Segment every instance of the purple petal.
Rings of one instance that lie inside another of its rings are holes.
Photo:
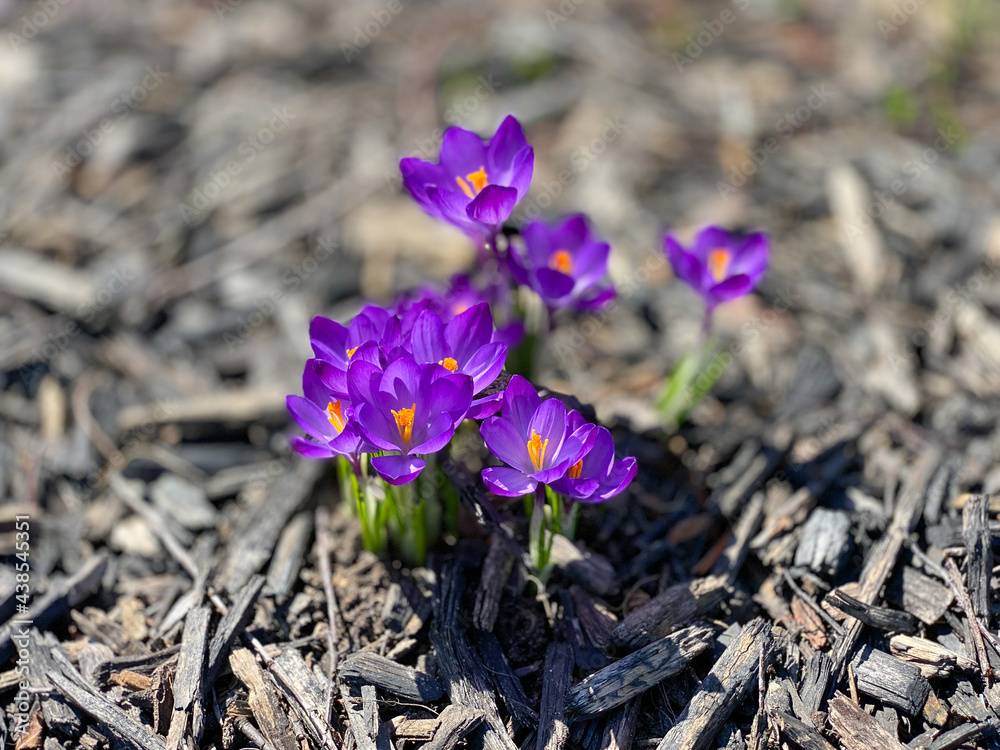
[[[415,403],[419,401],[420,387],[423,370],[414,360],[408,357],[400,357],[389,364],[386,368],[378,387],[381,405],[387,408],[410,407]]]
[[[710,226],[703,229],[696,235],[691,252],[703,264],[707,263],[710,251],[721,249],[733,250],[737,239],[729,232],[717,226]]]
[[[543,442],[549,440],[542,469],[547,468],[553,464],[560,451],[565,435],[567,421],[565,405],[559,399],[551,398],[543,401],[530,420],[528,436],[536,432]]]
[[[762,233],[756,233],[747,236],[735,252],[729,272],[735,275],[744,274],[750,277],[755,285],[768,266],[769,239]]]
[[[286,399],[286,405],[289,412],[299,426],[310,436],[324,443],[339,434],[327,417],[325,411],[315,404],[302,397],[290,394]]]
[[[317,315],[310,323],[310,337],[313,349],[317,357],[336,363],[346,364],[346,354],[348,331],[344,326],[330,319]]]
[[[408,483],[418,476],[426,465],[425,461],[419,457],[397,454],[372,457],[371,463],[376,472],[388,483],[395,486]]]
[[[590,244],[590,230],[585,215],[581,214],[571,215],[554,227],[553,236],[553,242],[560,248],[572,251],[585,244]]]
[[[482,167],[487,167],[487,151],[482,139],[476,133],[457,127],[451,127],[444,134],[441,147],[440,162],[452,178],[459,177],[465,178],[467,174],[476,172]]]
[[[351,402],[356,405],[362,402],[373,404],[379,403],[378,386],[383,374],[382,370],[376,365],[368,361],[360,360],[351,362],[347,369],[347,382],[348,392]]]
[[[615,298],[616,293],[613,287],[602,288],[594,291],[593,295],[577,301],[575,305],[580,311],[596,310],[604,307]]]
[[[567,297],[572,293],[576,282],[571,276],[546,267],[537,269],[536,275],[538,282],[537,290],[545,302],[555,302]]]
[[[486,226],[495,227],[500,225],[509,218],[518,199],[517,191],[513,188],[490,184],[486,186],[466,208],[466,213],[468,217]]]
[[[489,166],[499,171],[508,170],[513,164],[514,160],[528,145],[521,125],[514,116],[508,115],[500,125],[489,142],[486,151]]]
[[[473,392],[472,380],[469,376],[462,374],[453,375],[449,374],[436,379],[423,394],[426,398],[429,410],[431,414],[443,413],[447,414],[451,420],[453,425],[457,425],[465,416],[471,403]]]
[[[439,413],[427,427],[423,430],[420,438],[413,438],[423,441],[411,448],[409,452],[415,454],[429,454],[437,452],[446,446],[454,434],[455,424],[447,413]]]
[[[667,235],[664,241],[664,249],[676,276],[701,294],[710,286],[708,272],[705,264],[692,254],[685,251],[677,241],[671,236]]]
[[[508,421],[504,418],[492,417],[483,422],[480,428],[482,438],[493,455],[505,463],[516,468],[523,473],[531,473],[535,471],[528,452],[524,436]]]
[[[506,182],[517,191],[517,200],[523,199],[529,189],[533,173],[534,154],[533,148],[529,146],[521,151],[515,158]]]
[[[578,287],[583,288],[589,287],[600,281],[607,272],[608,257],[610,252],[610,246],[606,243],[590,243],[582,245],[573,258],[573,273]]]
[[[494,327],[492,315],[488,303],[481,302],[456,315],[447,325],[444,330],[444,339],[447,343],[447,348],[450,353],[465,370],[465,365],[476,351],[491,341]]]
[[[295,435],[289,437],[289,444],[291,448],[304,457],[315,459],[323,459],[330,458],[337,454],[327,446]]]
[[[513,375],[510,380],[504,392],[503,418],[511,423],[520,435],[526,440],[531,419],[541,402],[536,390],[526,379],[519,375]]]
[[[753,282],[749,276],[741,274],[727,278],[722,282],[711,287],[709,293],[716,303],[726,302],[745,295],[752,291],[753,287]]]
[[[411,337],[411,348],[414,358],[417,362],[436,363],[448,356],[450,351],[446,343],[444,332],[444,325],[438,315],[426,309],[419,316],[413,326]]]
[[[603,500],[609,499],[623,492],[634,478],[637,471],[637,463],[634,457],[626,457],[615,464],[609,476],[594,493],[594,497]]]
[[[503,403],[503,392],[472,400],[467,416],[468,419],[478,420],[482,420],[492,416],[500,409]]]
[[[474,353],[463,368],[463,372],[473,378],[473,393],[478,393],[491,384],[503,369],[507,353],[507,345],[500,343],[492,343],[484,346]]]
[[[364,438],[379,450],[401,450],[403,446],[399,431],[394,421],[390,420],[387,413],[371,404],[362,403],[355,406],[355,422],[358,430]]]
[[[528,265],[533,269],[547,267],[550,257],[558,248],[553,245],[554,239],[548,226],[540,221],[533,221],[522,227],[520,234],[526,247]]]
[[[496,495],[510,497],[518,497],[535,491],[538,483],[515,469],[504,467],[490,467],[482,471],[482,478],[490,490]]]

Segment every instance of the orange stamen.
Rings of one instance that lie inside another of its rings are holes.
[[[549,266],[552,269],[568,275],[572,273],[573,267],[572,257],[568,251],[564,250],[557,250],[550,259]]]
[[[328,419],[338,433],[342,433],[346,425],[346,421],[342,413],[342,405],[340,400],[329,402],[327,409],[328,413]]]
[[[352,347],[354,348],[347,349],[347,356],[349,359],[353,357],[353,355],[359,347]]]
[[[716,283],[720,283],[726,278],[731,258],[731,254],[728,250],[721,248],[710,251],[708,258],[708,267],[711,274]]]
[[[463,193],[470,199],[474,199],[488,183],[488,176],[483,165],[477,171],[467,174],[464,179],[460,176],[456,176],[456,181]]]
[[[581,459],[578,461],[569,468],[567,475],[570,478],[577,479],[581,476],[583,459]]]
[[[545,454],[549,440],[545,438],[544,443],[540,437],[533,429],[531,437],[527,444],[527,447],[531,461],[536,471],[541,471],[544,463]]]
[[[457,371],[458,367],[457,361],[451,357],[447,357],[437,363],[443,366],[448,370],[453,373]]]
[[[405,445],[409,445],[412,439],[412,434],[415,409],[415,402],[412,407],[400,409],[399,411],[393,410],[392,411],[399,433]]]
[[[466,175],[466,177],[472,184],[473,189],[477,195],[481,192],[488,182],[488,178],[486,172],[485,167],[481,166],[477,171]]]

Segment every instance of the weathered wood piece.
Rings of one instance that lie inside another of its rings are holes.
[[[333,741],[331,730],[325,717],[326,695],[322,685],[298,651],[292,647],[286,647],[269,667],[277,678],[277,686],[282,690],[286,699],[298,712],[317,745],[322,746],[330,745]]]
[[[52,581],[47,592],[32,603],[27,612],[4,624],[0,631],[0,664],[7,661],[14,652],[15,648],[12,637],[25,635],[31,626],[42,630],[96,591],[107,568],[109,559],[107,553],[100,553],[91,558],[79,571],[67,578],[57,578]]]
[[[764,492],[756,492],[750,499],[743,511],[733,533],[733,539],[722,555],[710,569],[713,576],[725,577],[730,587],[734,584],[749,552],[750,542],[759,531],[764,515],[764,508],[766,496]]]
[[[430,741],[421,746],[421,750],[453,750],[463,738],[478,726],[483,719],[483,714],[471,708],[452,704],[445,708],[437,719],[437,726]]]
[[[556,534],[553,538],[550,554],[550,563],[560,570],[570,579],[595,594],[604,596],[617,593],[618,587],[614,568],[607,559],[598,554],[584,549],[561,534]]]
[[[966,579],[974,613],[988,628],[990,625],[990,580],[992,573],[994,557],[992,549],[988,515],[989,497],[983,494],[977,494],[970,497],[963,510],[963,539],[966,549]]]
[[[770,637],[771,625],[759,618],[747,624],[739,635],[727,648],[697,689],[675,725],[663,738],[657,746],[657,750],[667,750],[680,747],[701,750],[711,746],[726,720],[757,684],[761,655]]]
[[[726,578],[718,576],[708,576],[672,586],[654,597],[641,607],[631,612],[612,634],[613,642],[620,647],[635,650],[663,637],[691,621],[709,614],[725,599],[728,589]]]
[[[822,652],[816,652],[806,661],[804,674],[798,690],[805,709],[809,714],[818,711],[824,700],[832,669],[832,661],[828,653]]]
[[[39,693],[39,700],[46,727],[64,736],[73,736],[81,730],[80,716],[59,693],[53,691],[48,676],[59,668],[49,651],[60,648],[54,636],[48,633],[44,635],[36,629],[32,629],[27,639],[19,638],[16,643],[26,645],[28,652],[27,666],[28,670],[28,681],[33,688],[51,692]],[[15,676],[21,677],[14,671]]]
[[[507,731],[500,717],[493,694],[489,687],[489,679],[459,623],[458,614],[464,590],[465,551],[460,549],[460,554],[452,566],[443,570],[435,595],[435,615],[430,628],[430,638],[438,658],[438,669],[452,702],[484,713],[483,746],[488,750],[516,750],[516,746]]]
[[[863,694],[876,699],[911,716],[919,716],[925,702],[930,692],[930,685],[921,673],[919,668],[882,651],[866,646],[859,650],[857,657],[852,662],[858,690]]]
[[[954,601],[954,595],[948,586],[910,566],[906,566],[899,577],[886,587],[886,598],[890,603],[915,616],[926,625],[932,625],[938,622]]]
[[[904,750],[904,746],[872,717],[859,706],[844,696],[839,694],[829,701],[829,723],[838,735],[845,750]]]
[[[668,677],[682,670],[693,657],[707,649],[714,639],[714,630],[704,625],[695,625],[680,630],[632,653],[591,675],[573,687],[569,694],[568,709],[572,715],[582,717],[595,716],[610,710],[639,696]]]
[[[776,712],[773,718],[783,739],[788,740],[802,750],[834,750],[833,746],[813,727],[809,726],[790,714],[783,712]]]
[[[229,663],[234,675],[240,680],[249,691],[248,702],[258,725],[261,731],[276,750],[299,750],[292,726],[273,686],[265,673],[258,664],[250,649],[240,648],[232,651],[229,656]]]
[[[621,706],[607,722],[605,727],[601,745],[602,750],[627,750],[632,747],[636,731],[636,726],[642,700],[634,699]]]
[[[166,746],[164,740],[147,727],[129,716],[126,712],[97,692],[86,688],[81,676],[70,677],[60,670],[56,670],[47,676],[56,689],[72,703],[99,722],[102,728],[113,734],[115,738],[127,747],[139,750],[165,750]]]
[[[867,604],[874,604],[885,583],[895,566],[904,542],[912,532],[920,517],[927,483],[940,462],[940,451],[934,447],[928,447],[917,459],[911,468],[900,493],[891,524],[884,535],[868,555],[860,579],[860,593],[858,600]],[[852,653],[863,626],[862,621],[849,617],[844,624],[844,633],[838,637],[831,653],[832,668],[830,682],[839,680],[845,672]],[[829,681],[824,692],[829,692],[830,687]]]
[[[187,736],[193,737],[196,743],[200,741],[204,728],[204,709],[202,703],[204,662],[211,611],[206,605],[190,610],[185,620],[184,633],[177,664],[176,676],[172,687],[173,697],[173,708],[167,740],[167,750],[181,750]]]
[[[233,594],[243,588],[252,575],[260,569],[271,557],[276,544],[289,519],[302,505],[311,491],[322,468],[318,462],[300,461],[293,468],[279,476],[249,513],[244,514],[234,534],[234,540],[227,551],[227,556],[218,577],[220,586]]]
[[[955,669],[964,670],[974,670],[976,666],[975,662],[933,641],[909,635],[896,635],[891,638],[890,643],[891,652],[896,657],[915,664],[926,678],[937,677],[948,677]]]
[[[731,473],[737,475],[724,485],[713,491],[707,502],[707,507],[720,513],[727,518],[733,518],[739,508],[744,506],[747,500],[774,472],[786,452],[773,447],[765,446],[758,449],[754,446],[748,444],[733,461],[734,469]]]
[[[204,683],[205,691],[210,689],[235,638],[242,632],[253,615],[253,607],[265,583],[263,576],[253,576],[236,597],[219,623],[208,647]]]
[[[369,685],[360,689],[345,683],[340,688],[345,710],[347,714],[350,731],[358,750],[377,750],[377,740],[379,731],[378,711],[364,710],[364,704],[371,702],[372,696],[370,694],[375,688]],[[358,703],[362,704],[363,710],[358,710]]]
[[[856,618],[865,624],[876,629],[886,631],[895,631],[910,634],[915,633],[917,629],[916,619],[908,613],[865,603],[851,596],[840,589],[835,589],[825,598],[824,603],[829,603],[850,617]]]
[[[485,631],[492,631],[499,612],[499,606],[504,587],[513,569],[515,557],[501,535],[494,533],[491,538],[490,547],[483,565],[479,584],[477,588],[473,614],[473,623],[476,628]]]
[[[561,750],[569,736],[569,728],[566,716],[567,712],[567,696],[571,685],[574,662],[573,649],[569,644],[556,642],[549,645],[544,662],[544,677],[539,714],[539,723],[536,739],[536,750]]]
[[[312,514],[304,511],[295,514],[282,531],[270,563],[266,577],[269,591],[273,593],[277,602],[282,603],[287,599],[298,578],[312,535]]]
[[[815,508],[802,528],[801,535],[794,559],[795,566],[806,567],[818,575],[827,578],[833,578],[837,576],[847,560],[852,548],[851,523],[849,515],[841,511],[824,508]]]
[[[965,724],[944,732],[937,736],[928,746],[927,750],[952,750],[959,747],[972,745],[974,740],[980,737],[988,727],[987,723],[979,724]]]
[[[504,705],[515,721],[526,727],[535,727],[538,722],[538,715],[527,698],[522,684],[514,673],[498,640],[492,633],[483,631],[473,631],[472,638],[488,675]]]
[[[362,651],[350,655],[341,662],[339,673],[341,679],[361,684],[365,683],[373,685],[380,689],[411,701],[433,702],[444,694],[444,689],[440,681],[435,675],[404,666],[374,652]]]

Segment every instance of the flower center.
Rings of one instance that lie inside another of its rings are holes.
[[[463,192],[469,199],[474,199],[488,183],[488,179],[485,168],[486,167],[482,166],[478,170],[467,174],[464,179],[460,176],[456,176],[456,181]]]
[[[328,415],[328,419],[338,433],[342,433],[346,425],[346,421],[342,412],[342,404],[340,400],[329,402],[327,409]]]
[[[352,358],[354,354],[359,347],[348,348],[346,352],[348,359]]]
[[[711,274],[716,283],[720,283],[727,277],[728,271],[732,256],[730,252],[723,248],[717,248],[710,252],[708,258],[708,267]]]
[[[568,251],[560,249],[553,253],[549,261],[549,267],[552,269],[568,275],[572,273],[573,269],[573,262],[572,257]]]
[[[540,437],[533,429],[531,438],[527,443],[527,447],[531,461],[536,471],[541,471],[544,463],[545,454],[549,440],[545,438],[544,443]]]
[[[412,434],[415,409],[415,404],[411,407],[398,410],[392,410],[396,425],[403,443],[408,446],[412,439]]]
[[[448,370],[453,373],[457,371],[458,367],[456,360],[450,357],[447,357],[441,360],[437,363],[441,365]]]
[[[581,459],[570,467],[567,473],[568,478],[577,479],[580,477],[582,470],[583,459]]]

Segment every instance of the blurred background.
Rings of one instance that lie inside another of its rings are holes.
[[[519,117],[537,154],[532,191],[512,223],[584,210],[612,247],[611,274],[619,290],[618,304],[605,314],[564,322],[544,348],[539,382],[594,404],[602,420],[624,419],[638,430],[656,425],[651,406],[665,374],[696,335],[702,310],[696,296],[674,280],[661,254],[662,233],[670,227],[686,238],[706,223],[771,233],[773,268],[757,294],[723,307],[716,316],[729,367],[694,421],[736,424],[722,439],[737,442],[767,419],[826,403],[818,441],[834,440],[839,425],[893,411],[945,431],[956,403],[985,402],[999,392],[1000,224],[997,220],[1000,72],[1000,11],[989,0],[734,0],[723,2],[561,0],[508,2],[173,0],[35,0],[1,3],[0,78],[0,486],[20,503],[37,503],[46,476],[86,479],[107,462],[123,464],[144,451],[209,472],[258,463],[284,451],[284,395],[298,391],[312,315],[347,317],[365,300],[386,302],[398,291],[471,268],[475,253],[462,234],[423,215],[401,188],[397,160],[406,155],[436,160],[443,129],[456,124],[488,136],[508,112]],[[992,406],[969,412],[985,423],[995,417]]]

